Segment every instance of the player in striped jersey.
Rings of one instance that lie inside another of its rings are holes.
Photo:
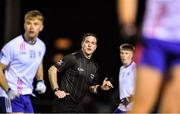
[[[135,48],[131,44],[125,43],[119,46],[120,53],[120,58],[123,65],[120,67],[119,74],[119,93],[120,103],[118,107],[114,112],[115,113],[124,113],[130,110],[132,106],[132,98],[134,94],[135,83],[136,71],[136,63],[134,61],[134,54]]]
[[[39,32],[43,31],[43,24],[44,18],[40,11],[34,10],[27,12],[24,18],[24,25],[25,33],[16,37],[10,41],[2,48],[0,58],[0,108],[2,112],[10,112],[29,113],[33,113],[34,111],[31,102],[30,97],[32,93],[33,89],[33,85],[32,85],[35,75],[38,81],[36,88],[36,90],[40,93],[45,93],[46,89],[46,87],[43,80],[43,59],[45,52],[46,48],[44,43],[38,38]]]

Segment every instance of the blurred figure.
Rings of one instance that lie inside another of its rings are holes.
[[[114,113],[124,113],[130,110],[132,106],[132,99],[134,92],[136,72],[136,65],[134,61],[133,60],[135,48],[130,44],[125,43],[125,44],[120,45],[119,49],[120,51],[120,58],[123,65],[120,67],[119,74],[119,93],[120,103],[116,110],[115,109]]]
[[[52,88],[55,95],[55,100],[53,104],[53,112],[59,112],[64,113],[64,112],[68,113],[72,113],[76,112],[78,113],[83,112],[83,110],[82,101],[88,90],[91,92],[96,93],[100,93],[103,91],[113,88],[113,86],[110,81],[105,78],[101,86],[97,83],[98,81],[98,66],[96,62],[92,59],[92,56],[97,47],[97,38],[95,34],[91,33],[86,33],[83,37],[81,45],[81,49],[77,52],[69,54],[65,56],[64,56],[63,60],[61,60],[54,65],[51,66],[48,71],[49,73],[49,80]],[[60,76],[58,78],[60,78],[60,82],[58,84],[57,80],[57,72],[60,72]]]
[[[153,109],[157,99],[160,93],[161,94],[161,98],[159,112],[164,112],[166,113],[171,112],[176,113],[180,113],[180,81],[180,31],[180,0],[146,0],[146,4],[145,8],[146,8],[143,21],[142,32],[142,42],[143,49],[139,63],[137,69],[137,80],[135,92],[134,101],[133,107],[130,113],[137,112],[135,113],[144,112],[151,112]],[[134,24],[135,20],[136,10],[137,0],[119,0],[119,13],[120,23],[124,23],[124,26],[128,26]],[[163,88],[161,92],[161,87]]]
[[[46,87],[43,80],[43,63],[42,65],[44,55],[46,50],[45,45],[38,37],[39,33],[43,30],[43,24],[44,18],[40,11],[34,10],[31,11],[27,12],[24,18],[24,28],[25,30],[24,34],[18,36],[12,40],[7,43],[2,49],[0,55],[0,108],[3,113],[9,112],[22,113],[33,113],[34,111],[31,102],[30,97],[32,93],[33,89],[33,85],[32,85],[35,75],[37,79],[36,91],[37,90],[40,94],[45,93]]]

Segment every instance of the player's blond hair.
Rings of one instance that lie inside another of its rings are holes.
[[[128,43],[125,43],[119,46],[120,51],[121,50],[128,50],[134,52],[135,51],[135,47],[132,45]]]
[[[44,22],[44,17],[40,11],[36,10],[30,10],[32,11],[28,11],[25,15],[24,20],[28,20],[37,19],[43,22]]]

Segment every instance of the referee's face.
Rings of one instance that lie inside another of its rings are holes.
[[[82,47],[82,49],[85,55],[87,56],[91,56],[96,49],[97,47],[97,41],[95,37],[93,36],[87,36],[84,40],[81,45]]]

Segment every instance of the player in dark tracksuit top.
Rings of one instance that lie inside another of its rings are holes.
[[[113,87],[110,81],[109,81],[105,78],[102,85],[97,84],[98,78],[98,65],[93,61],[91,57],[97,46],[97,38],[94,34],[90,33],[88,33],[84,35],[83,40],[81,45],[82,49],[77,52],[67,55],[64,58],[54,65],[51,66],[48,72],[49,72],[49,78],[51,85],[52,88],[56,97],[55,101],[53,104],[53,112],[83,112],[82,100],[88,90],[89,90],[94,93],[98,93],[99,90],[108,90],[112,88]],[[58,84],[57,79],[57,72],[60,72],[60,81]]]

